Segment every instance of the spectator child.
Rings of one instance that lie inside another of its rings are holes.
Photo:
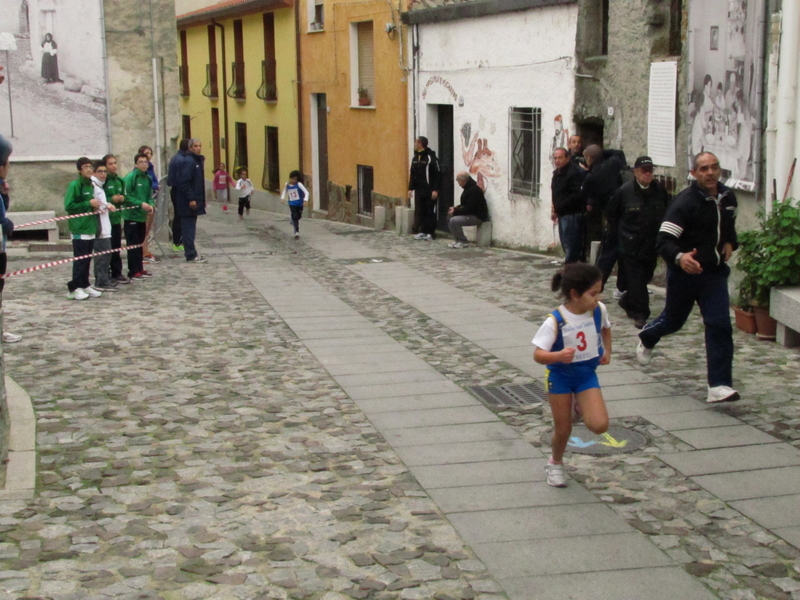
[[[222,210],[224,214],[227,214],[228,206],[228,188],[231,184],[231,177],[227,172],[225,163],[220,163],[215,172],[212,186],[217,200],[223,204]]]
[[[608,415],[596,373],[597,365],[609,365],[611,353],[611,333],[607,310],[599,300],[603,282],[602,272],[595,266],[582,263],[568,264],[552,278],[552,291],[560,291],[566,300],[561,306],[550,314],[533,339],[535,349],[533,357],[536,362],[547,366],[546,386],[554,423],[554,430],[551,443],[552,454],[545,468],[549,486],[567,487],[563,465],[563,455],[570,437],[574,413],[582,414],[586,427],[598,435],[608,430]]]
[[[142,246],[145,240],[147,215],[154,211],[149,202],[152,198],[151,181],[147,174],[147,170],[149,162],[145,154],[136,154],[135,159],[135,168],[124,179],[126,193],[124,207],[134,207],[125,212],[124,230],[127,247],[140,246],[136,248],[127,249],[128,277],[135,281],[152,277],[151,273],[145,270],[143,266],[143,251]]]
[[[114,205],[108,202],[104,186],[107,176],[107,167],[101,159],[95,163],[95,172],[91,179],[94,186],[94,198],[100,202],[99,211],[99,225],[97,235],[94,244],[93,252],[97,253],[112,250],[110,213],[116,212]],[[94,265],[95,283],[94,288],[102,292],[117,292],[116,282],[112,281],[110,267],[111,253],[95,257]]]
[[[118,161],[114,155],[109,154],[103,157],[102,162],[106,168],[106,177],[103,187],[107,199],[117,208],[122,207],[125,199],[125,191],[124,182],[118,172]],[[124,217],[125,212],[115,211],[109,214],[111,226],[111,249],[120,249],[121,245]],[[110,255],[110,271],[112,282],[126,284],[130,284],[132,280],[123,274],[121,252],[116,252]]]
[[[254,189],[252,183],[248,178],[248,172],[246,168],[243,167],[238,170],[238,178],[235,187],[239,191],[238,214],[240,219],[243,219],[243,216],[245,209],[248,216],[250,213],[250,198]]]
[[[289,181],[285,186],[281,196],[281,201],[288,196],[288,203],[291,213],[291,220],[294,230],[294,238],[299,240],[299,222],[302,216],[304,206],[307,205],[309,198],[309,192],[300,181],[301,175],[300,171],[295,170],[290,173]]]
[[[152,162],[153,152],[149,146],[141,146],[138,151],[138,154],[142,154],[147,157],[148,163],[147,174],[150,179],[152,188],[152,200],[156,199],[160,187],[159,180]],[[147,216],[144,242],[143,243],[143,261],[152,264],[158,263],[161,261],[151,253],[149,249],[149,239],[153,224],[154,212],[150,212]],[[155,207],[155,202],[150,203]]]
[[[68,186],[64,202],[66,212],[70,215],[93,212],[99,208],[101,202],[94,197],[94,185],[91,178],[94,173],[94,165],[88,157],[81,157],[75,162],[79,174],[78,178],[72,181]],[[98,218],[95,214],[73,218],[68,220],[71,236],[74,256],[79,257],[92,254],[97,233]],[[84,300],[90,297],[99,297],[103,294],[91,286],[89,280],[91,258],[85,258],[73,262],[72,278],[68,283],[68,298],[76,300]]]

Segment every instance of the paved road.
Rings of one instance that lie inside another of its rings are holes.
[[[547,284],[555,266],[546,258],[492,250],[449,251],[445,242],[420,242],[334,223],[304,220],[300,241],[293,241],[287,217],[255,213],[247,222],[217,212],[202,220],[198,246],[211,257],[207,265],[188,265],[176,257],[153,267],[156,278],[88,302],[66,300],[66,270],[53,269],[9,281],[4,297],[6,327],[25,336],[22,343],[5,347],[6,371],[31,394],[37,416],[38,485],[35,499],[0,502],[0,598],[41,597],[62,600],[121,598],[494,599],[799,599],[800,589],[800,396],[798,388],[800,353],[736,334],[736,385],[746,399],[734,406],[707,408],[704,399],[704,359],[699,316],[683,332],[664,341],[650,366],[641,369],[633,363],[634,329],[613,304],[614,358],[600,375],[614,424],[645,435],[649,443],[636,453],[599,457],[569,455],[570,488],[557,491],[542,482],[550,415],[538,404],[489,410],[464,389],[472,385],[531,384],[542,372],[531,360],[530,338],[543,317],[555,304]],[[12,261],[11,269],[35,263],[28,259]]]

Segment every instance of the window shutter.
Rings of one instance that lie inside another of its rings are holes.
[[[367,89],[374,105],[375,80],[374,59],[373,26],[373,21],[361,22],[357,24],[358,40],[358,87]]]

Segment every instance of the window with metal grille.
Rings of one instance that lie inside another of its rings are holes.
[[[218,98],[218,77],[216,51],[216,27],[210,24],[207,29],[208,39],[208,44],[209,62],[206,67],[207,80],[206,85],[202,91],[203,95],[212,98]]]
[[[280,191],[279,149],[278,136],[278,128],[267,126],[265,129],[265,159],[262,180],[262,188],[273,191]]]
[[[235,136],[236,134],[235,148],[234,171],[239,168],[248,166],[247,132],[247,123],[237,122],[235,125]]]
[[[509,111],[510,167],[510,192],[532,197],[538,196],[540,189],[541,167],[541,109],[533,108],[511,107]]]
[[[265,59],[262,63],[262,84],[257,93],[257,97],[269,102],[273,102],[277,100],[277,78],[274,13],[264,13],[263,18],[264,46],[264,53]]]
[[[233,21],[235,62],[231,63],[232,77],[232,83],[227,91],[228,96],[240,100],[245,98],[245,67],[244,60],[243,39],[242,20],[238,19]]]
[[[182,139],[191,139],[191,117],[188,115],[181,115],[182,125]]]
[[[358,183],[358,213],[364,215],[372,215],[372,199],[371,195],[373,190],[374,171],[372,166],[357,165]]]

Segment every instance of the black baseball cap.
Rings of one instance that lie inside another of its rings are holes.
[[[652,167],[654,166],[652,159],[648,156],[639,156],[636,160],[634,164],[634,168],[638,168],[647,166]]]

